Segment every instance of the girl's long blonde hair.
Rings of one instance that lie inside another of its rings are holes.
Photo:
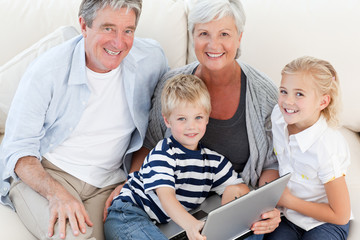
[[[284,67],[281,73],[282,75],[286,74],[289,75],[293,74],[302,73],[312,76],[313,77],[308,80],[313,79],[318,92],[321,95],[330,95],[330,102],[328,106],[322,110],[322,114],[325,118],[330,126],[335,127],[339,126],[339,115],[341,104],[340,88],[338,76],[336,71],[332,65],[327,61],[308,56],[303,56],[292,61]]]

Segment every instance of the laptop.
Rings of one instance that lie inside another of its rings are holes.
[[[208,240],[231,239],[243,239],[253,234],[249,227],[255,222],[261,220],[261,214],[274,209],[282,194],[292,174],[289,173],[281,177],[272,181],[257,189],[250,191],[249,193],[226,204],[221,206],[221,197],[215,194],[206,199],[199,208],[190,212],[194,217],[200,220],[205,220],[205,224],[202,230],[201,234],[206,236]],[[157,225],[167,238],[172,240],[183,239],[187,239],[185,231],[173,221],[170,221],[169,223]]]

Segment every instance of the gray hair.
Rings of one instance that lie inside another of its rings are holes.
[[[188,29],[191,34],[195,33],[194,32],[195,25],[199,23],[207,23],[217,18],[221,19],[226,16],[230,16],[234,18],[235,24],[239,35],[244,31],[244,27],[246,20],[245,12],[241,3],[240,0],[197,0],[195,4],[189,13],[188,18]],[[237,50],[236,58],[240,57],[240,49]]]
[[[114,9],[128,8],[127,9],[127,11],[133,10],[135,13],[136,19],[135,21],[136,27],[141,13],[142,7],[142,0],[82,0],[81,4],[80,5],[78,16],[80,17],[80,16],[84,18],[86,25],[87,26],[91,28],[92,26],[93,21],[96,17],[97,11],[105,8],[109,6]]]

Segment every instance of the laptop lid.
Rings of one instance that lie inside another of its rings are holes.
[[[201,205],[200,208],[190,212],[194,217],[200,220],[206,218],[206,222],[202,231],[202,234],[206,236],[208,240],[217,239],[234,239],[246,235],[250,232],[250,228],[253,223],[261,219],[260,217],[262,213],[272,210],[276,205],[290,178],[290,174],[287,174],[255,190],[250,191],[249,193],[225,205],[221,206],[221,197],[215,194],[206,199]],[[172,220],[168,223],[158,225],[159,228],[168,239],[171,239],[183,233],[185,231]]]
[[[214,210],[209,213],[201,234],[206,236],[207,240],[230,239],[235,239],[251,231],[250,228],[254,222],[261,220],[261,214],[269,211],[275,208],[292,174],[287,174],[255,190],[251,191],[247,194],[220,207]]]

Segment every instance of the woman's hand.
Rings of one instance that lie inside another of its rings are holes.
[[[255,234],[263,234],[272,232],[278,227],[280,222],[281,222],[280,213],[280,211],[279,210],[275,208],[274,210],[264,213],[261,217],[263,220],[256,222],[252,225],[251,229],[254,233]]]
[[[105,204],[103,215],[103,221],[104,223],[107,217],[108,211],[109,206],[110,208],[111,203],[114,198],[115,197],[119,195],[122,188],[124,186],[125,182],[121,184],[115,188],[106,201]]]

